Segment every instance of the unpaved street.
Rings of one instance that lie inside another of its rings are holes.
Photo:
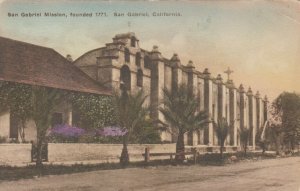
[[[5,182],[0,182],[0,191],[23,191],[27,190],[34,191],[67,191],[71,190],[96,191],[100,190],[107,191],[160,191],[164,190],[181,191],[187,190],[190,191],[265,191],[300,191],[300,157],[291,157],[293,158],[274,159],[252,162],[244,162],[220,167],[216,166],[210,166],[206,167],[200,166],[182,166],[178,167],[172,166],[168,166],[141,168],[136,168],[116,170],[110,170],[98,171],[66,175],[50,176],[34,179]]]

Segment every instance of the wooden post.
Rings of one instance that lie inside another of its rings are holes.
[[[193,156],[194,164],[198,163],[197,162],[197,153],[196,148],[192,148]]]
[[[145,148],[145,153],[144,158],[145,156],[145,161],[147,164],[150,160],[150,152],[148,147]]]
[[[48,162],[48,143],[46,143],[45,146],[45,161]]]
[[[31,162],[32,162],[36,161],[34,160],[35,158],[35,147],[33,142],[31,142]]]

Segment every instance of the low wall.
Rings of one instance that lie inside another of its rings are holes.
[[[49,162],[81,162],[91,161],[104,162],[119,162],[119,158],[121,154],[122,148],[122,144],[91,144],[61,143],[48,143],[48,158]],[[175,144],[129,144],[128,147],[129,156],[131,161],[143,161],[144,159],[142,155],[145,151],[145,148],[148,147],[150,148],[150,152],[158,152],[156,153],[165,152],[175,152]],[[156,157],[156,159],[167,159],[170,157],[166,156],[167,157]]]
[[[31,144],[0,144],[0,165],[25,165],[31,162]]]
[[[73,143],[48,143],[48,161],[51,163],[62,163],[66,164],[83,163],[97,163],[118,162],[121,154],[122,148],[122,144],[95,144]],[[0,144],[0,165],[26,165],[31,163],[31,144]],[[131,162],[136,161],[142,161],[145,159],[142,155],[145,151],[146,146],[150,149],[150,153],[174,153],[176,149],[176,144],[129,144],[128,148],[130,160]],[[216,152],[220,151],[218,146],[209,147],[205,145],[198,145],[196,146],[186,146],[186,151],[191,151],[192,148],[196,148],[199,153]],[[226,152],[234,152],[236,149],[236,147],[232,147],[228,146],[230,147],[226,147]],[[151,159],[169,159],[169,156],[161,156],[159,157],[151,157]]]

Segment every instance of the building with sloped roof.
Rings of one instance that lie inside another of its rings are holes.
[[[111,95],[111,91],[89,76],[61,55],[52,49],[6,38],[0,37],[0,81],[3,81],[17,83],[54,88],[71,91],[103,95]],[[18,139],[18,127],[9,111],[0,114],[0,136],[12,139]],[[57,108],[53,116],[58,123],[66,123],[70,125],[72,124],[72,106],[66,103],[61,108]],[[31,120],[26,125],[25,131],[26,141],[36,140],[36,131],[34,123]]]

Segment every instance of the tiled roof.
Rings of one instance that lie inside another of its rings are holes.
[[[110,95],[111,92],[106,88],[99,84],[87,75],[61,55],[54,50],[53,49],[22,42],[0,37],[0,80],[16,82],[55,88],[90,93],[106,95]]]

